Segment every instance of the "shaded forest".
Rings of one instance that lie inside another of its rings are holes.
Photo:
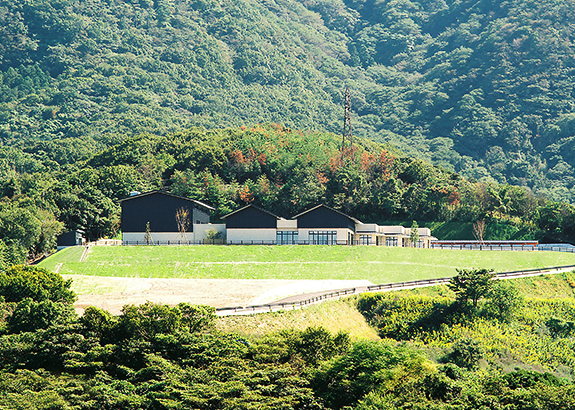
[[[210,128],[249,126],[259,123],[281,123],[291,128],[340,132],[342,119],[342,91],[345,85],[352,89],[353,128],[356,135],[392,144],[404,152],[478,180],[528,186],[536,194],[552,199],[572,201],[574,176],[572,151],[574,138],[573,37],[574,6],[572,2],[538,1],[403,0],[399,1],[298,0],[216,2],[211,0],[118,1],[114,0],[36,0],[14,1],[0,0],[0,142],[6,146],[59,139],[82,140],[73,143],[106,148],[117,135],[135,136],[145,132],[161,135],[195,125]]]

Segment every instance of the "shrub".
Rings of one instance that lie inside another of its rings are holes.
[[[70,289],[72,282],[71,280],[64,280],[61,275],[44,269],[33,266],[16,265],[0,273],[0,296],[3,296],[6,302],[19,302],[26,298],[29,298],[38,302],[46,300],[50,300],[54,302],[73,303],[76,298],[75,293]]]
[[[485,305],[485,311],[487,315],[504,322],[510,322],[520,311],[524,303],[524,299],[520,294],[517,289],[500,281],[494,283],[491,292],[487,295],[488,299]]]
[[[491,270],[483,269],[473,269],[471,270],[465,269],[458,270],[458,275],[452,278],[448,286],[456,295],[456,301],[463,306],[466,306],[470,300],[476,309],[478,300],[490,294],[493,284],[494,275]]]
[[[483,357],[484,351],[480,344],[476,340],[468,338],[462,338],[454,342],[452,346],[453,351],[446,357],[448,361],[462,368],[473,369],[477,367],[479,360]]]
[[[40,329],[45,329],[54,325],[61,325],[71,323],[75,321],[77,317],[72,305],[59,302],[54,302],[50,300],[45,300],[38,302],[28,298],[18,303],[8,321],[8,330],[13,333],[22,332],[31,332]]]

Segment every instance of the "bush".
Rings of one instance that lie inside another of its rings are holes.
[[[22,332],[31,332],[40,329],[45,329],[54,325],[62,325],[74,322],[78,318],[72,306],[72,305],[59,302],[54,302],[50,300],[45,300],[38,302],[28,298],[18,303],[8,321],[8,330],[13,333]]]
[[[493,287],[493,281],[494,275],[491,270],[485,269],[458,269],[458,275],[452,278],[448,286],[456,295],[456,301],[465,308],[470,300],[476,309],[478,300],[489,295]]]
[[[383,342],[361,341],[354,343],[349,352],[326,363],[315,375],[311,384],[318,395],[324,399],[328,407],[337,409],[354,404],[371,392],[377,391],[381,392],[392,391],[399,386],[418,378],[422,378],[432,370],[433,366],[417,351]]]
[[[64,280],[61,275],[44,269],[33,266],[16,265],[0,273],[0,296],[3,296],[6,302],[19,302],[24,299],[29,298],[37,302],[48,300],[71,304],[75,301],[76,297],[75,293],[70,289],[72,282],[71,280]]]
[[[485,305],[485,311],[487,315],[495,318],[503,322],[510,322],[520,311],[524,303],[524,299],[517,290],[517,289],[508,284],[505,284],[500,281],[495,282],[491,291],[488,295],[488,299]]]
[[[484,351],[480,344],[476,340],[468,338],[462,338],[454,342],[452,346],[453,351],[446,357],[448,361],[462,368],[473,369],[477,367],[479,360],[483,357]]]

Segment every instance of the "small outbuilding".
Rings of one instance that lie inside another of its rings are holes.
[[[82,245],[85,243],[84,235],[84,231],[76,229],[77,230],[72,230],[61,234],[57,236],[57,250],[65,249],[66,247]]]

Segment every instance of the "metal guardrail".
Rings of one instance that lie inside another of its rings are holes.
[[[372,241],[368,242],[364,240],[354,240],[350,241],[346,240],[292,240],[290,241],[286,240],[282,241],[272,240],[247,240],[227,241],[224,239],[217,239],[213,240],[209,239],[205,239],[198,241],[183,241],[179,240],[171,241],[123,241],[122,245],[131,246],[159,246],[184,245],[188,246],[207,245],[227,245],[231,246],[240,245],[268,245],[272,246],[295,245],[338,245],[342,246],[347,245],[377,246],[402,247],[397,245],[391,245],[377,244]]]
[[[437,285],[448,283],[453,277],[428,279],[392,283],[351,288],[329,292],[298,301],[290,302],[283,302],[241,307],[232,307],[216,308],[216,312],[217,316],[243,315],[300,309],[307,306],[328,300],[354,294],[384,290],[396,290]],[[495,277],[499,279],[533,276],[572,269],[575,270],[575,265],[565,265],[554,267],[514,271],[495,273]]]

